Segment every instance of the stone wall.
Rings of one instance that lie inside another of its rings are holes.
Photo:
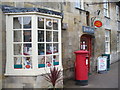
[[[82,31],[82,26],[87,26],[86,21],[86,11],[83,11],[75,9],[75,3],[66,2],[62,3],[52,3],[48,2],[38,3],[39,2],[34,3],[30,2],[32,3],[24,3],[24,6],[21,7],[34,7],[47,8],[49,9],[58,11],[63,12],[64,16],[63,15],[62,23],[67,23],[68,25],[68,29],[66,30],[62,30],[62,60],[64,71],[63,70],[64,79],[69,78],[74,78],[74,66],[75,56],[74,51],[79,50],[80,46],[80,37],[84,34]],[[96,28],[95,30],[95,34],[94,34],[92,46],[94,47],[93,50],[93,56],[91,60],[91,71],[96,71],[97,61],[98,56],[99,56],[105,52],[105,30],[104,25],[100,28]],[[38,76],[36,77],[9,77],[11,78],[7,77],[6,78],[5,82],[9,81],[11,82],[7,85],[6,83],[4,86],[5,87],[14,86],[15,83],[15,86],[19,83],[19,86],[17,86],[18,88],[21,87],[25,87],[30,86],[38,88],[43,87],[49,87],[49,84],[48,84],[43,80],[42,76]],[[119,59],[117,57],[119,56],[116,50],[117,31],[116,18],[116,16],[112,14],[115,13],[115,4],[110,4],[110,12],[111,10],[110,17],[111,35],[111,64]],[[100,5],[88,5],[90,6],[85,5],[85,9],[90,12],[90,25],[91,23],[91,18],[94,17],[101,20],[104,24],[103,6],[102,4]],[[2,46],[0,43],[0,57],[2,57],[0,61],[4,61],[3,67],[4,65],[5,67],[5,16],[4,14],[2,19],[3,19],[2,23],[3,25],[3,29],[0,29],[0,32],[2,32],[0,36],[0,42],[2,42]],[[2,3],[4,4],[13,6],[16,4],[12,3]],[[27,80],[27,79],[31,81],[29,82],[34,81],[31,83],[23,82]],[[97,10],[100,10],[100,15],[97,15]],[[17,7],[20,7],[22,3],[21,4],[17,3]],[[22,81],[18,82],[19,80],[24,80]],[[12,83],[11,80],[13,79],[14,79]],[[5,71],[5,69],[2,70]],[[1,53],[2,50],[2,55]],[[2,41],[1,39],[2,37]],[[46,86],[47,84],[48,86]],[[60,87],[62,87],[61,85]]]

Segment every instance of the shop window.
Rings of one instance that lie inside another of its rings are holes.
[[[12,15],[7,17],[10,23],[7,23],[7,27],[10,27],[8,28],[7,29],[7,37],[10,37],[8,38],[7,39],[7,43],[9,43],[7,46],[7,57],[6,72],[7,74],[16,75],[29,75],[37,73],[41,73],[45,73],[47,72],[42,70],[44,69],[49,69],[49,67],[57,66],[58,67],[62,67],[61,64],[61,43],[60,39],[61,37],[60,23],[61,23],[59,18],[54,18],[42,16],[34,15],[17,15],[15,16]],[[43,71],[37,72],[39,70],[41,70]],[[21,70],[20,72],[18,71]],[[12,42],[10,43],[8,42]],[[13,52],[10,52],[11,51]]]
[[[14,38],[13,43],[13,50],[14,48],[13,52],[14,64],[14,69],[31,69],[32,67],[32,63],[31,58],[33,58],[29,55],[32,55],[32,48],[31,39],[32,41],[31,32],[31,17],[13,17],[13,40]],[[26,30],[26,28],[28,29],[29,27],[29,30]]]
[[[106,54],[110,54],[110,30],[105,30],[105,52]]]

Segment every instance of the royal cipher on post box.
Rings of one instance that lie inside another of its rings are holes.
[[[88,51],[82,50],[80,50],[78,51],[73,52],[76,54],[75,67],[75,76],[76,84],[84,86],[82,85],[88,85]]]

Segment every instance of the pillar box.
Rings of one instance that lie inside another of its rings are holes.
[[[88,85],[88,51],[81,50],[73,52],[76,54],[75,67],[75,76],[76,84],[84,86],[84,85]]]

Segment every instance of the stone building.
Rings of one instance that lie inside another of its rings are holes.
[[[114,2],[108,2],[108,0],[104,0],[101,2],[96,2],[95,0],[84,2],[84,0],[76,0],[76,2],[72,2],[68,1],[64,2],[1,2],[0,19],[0,48],[0,62],[2,62],[2,73],[1,77],[3,77],[2,86],[4,88],[47,88],[52,86],[49,83],[45,81],[42,75],[49,71],[49,66],[54,65],[63,71],[63,80],[74,78],[74,68],[75,56],[74,52],[78,50],[89,50],[89,56],[88,63],[89,73],[93,74],[92,73],[97,71],[97,58],[102,55],[110,55],[110,64],[120,60],[120,27],[120,4],[118,1]],[[101,26],[96,27],[93,23],[96,21],[102,22]],[[63,88],[63,82],[59,82],[56,87]],[[24,62],[28,60],[29,61],[29,65]]]

